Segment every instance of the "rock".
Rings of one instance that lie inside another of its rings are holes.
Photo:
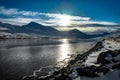
[[[112,48],[112,46],[109,46],[109,48]]]
[[[93,77],[99,77],[99,75],[95,73],[95,71],[91,68],[78,68],[76,69],[78,73],[78,75],[82,76]]]
[[[58,75],[60,72],[61,71],[54,71],[53,75]]]
[[[108,57],[108,54],[111,54],[108,52],[104,52],[100,53],[97,59],[97,63],[103,64],[107,64],[112,63],[108,60],[104,58]]]
[[[120,55],[120,50],[113,50],[115,51],[110,51],[112,56],[112,57],[116,57],[116,56]]]
[[[116,64],[112,66],[112,69],[120,69],[120,63],[118,64]]]
[[[37,80],[38,78],[39,77],[30,76],[26,76],[21,80]]]
[[[99,66],[99,68],[98,66],[96,70],[98,73],[103,72],[105,75],[110,69],[104,66]]]
[[[118,62],[112,58],[115,57],[119,55],[120,54],[120,50],[116,50],[112,51],[111,50],[104,52],[100,53],[97,59],[97,63],[106,64],[108,64],[112,62]]]
[[[117,63],[118,61],[114,59],[112,59],[113,64],[114,63]]]

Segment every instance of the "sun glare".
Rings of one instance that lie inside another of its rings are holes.
[[[59,21],[59,25],[62,26],[70,26],[71,24],[71,16],[67,15],[61,15],[59,16],[58,17]]]
[[[61,61],[65,59],[66,58],[68,58],[69,51],[69,47],[70,48],[68,43],[68,39],[62,39],[63,44],[61,45],[60,46],[60,51],[59,49],[60,55],[60,59],[57,60],[60,61]]]

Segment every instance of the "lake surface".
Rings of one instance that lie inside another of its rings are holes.
[[[30,39],[32,40],[26,39],[11,39],[9,40],[0,40],[0,80],[20,80],[23,76],[27,75],[31,75],[32,74],[34,70],[38,70],[41,67],[43,67],[56,64],[58,61],[62,61],[64,59],[68,57],[68,54],[75,54],[79,51],[81,53],[85,52],[86,51],[92,47],[94,45],[95,41],[89,40],[71,39]]]

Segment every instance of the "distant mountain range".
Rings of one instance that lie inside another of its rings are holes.
[[[39,35],[46,36],[52,36],[63,37],[78,38],[90,38],[102,36],[109,34],[107,33],[95,35],[89,35],[82,32],[76,29],[75,29],[68,31],[59,31],[54,28],[46,26],[44,26],[40,24],[33,22],[28,23],[27,25],[19,26],[9,24],[0,22],[0,32],[8,33],[12,34],[21,33],[32,35],[31,34],[37,35],[41,36]]]

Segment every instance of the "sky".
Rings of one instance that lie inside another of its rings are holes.
[[[117,29],[118,29],[120,22],[120,0],[0,0],[0,21],[3,22],[12,24],[17,25],[24,25],[32,21],[42,24],[46,26],[55,27],[56,29],[63,30],[67,30],[76,28],[83,31],[90,32],[97,31],[101,32],[108,31],[113,31]]]

